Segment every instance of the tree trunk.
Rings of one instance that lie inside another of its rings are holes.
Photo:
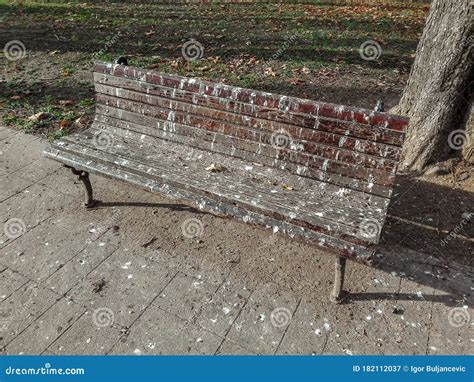
[[[404,171],[421,171],[428,163],[446,158],[451,152],[461,149],[451,142],[455,138],[457,143],[468,140],[463,131],[452,132],[462,127],[471,99],[472,72],[473,66],[472,57],[473,29],[473,10],[469,0],[433,0],[423,33],[417,49],[415,60],[406,86],[399,105],[395,108],[396,113],[410,117],[410,121],[399,170]]]
[[[467,142],[463,147],[463,157],[469,164],[474,164],[474,107],[471,101],[470,110],[467,116],[466,120],[465,129],[467,138]]]

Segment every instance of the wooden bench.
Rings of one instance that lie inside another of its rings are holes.
[[[217,215],[232,216],[247,223],[262,225],[273,230],[332,251],[336,253],[336,277],[331,299],[338,300],[341,293],[346,258],[368,263],[380,236],[391,194],[408,120],[402,117],[361,109],[284,96],[156,72],[123,65],[97,62],[95,66],[96,109],[94,122],[89,129],[54,142],[43,154],[69,167],[85,184],[87,208],[95,204],[89,179],[89,172],[128,182],[152,192],[161,193]]]

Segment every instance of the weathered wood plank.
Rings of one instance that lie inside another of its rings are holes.
[[[274,157],[278,154],[279,149],[275,147],[275,137],[266,132],[228,125],[222,125],[218,122],[199,118],[189,114],[176,112],[170,109],[163,109],[156,107],[150,107],[137,102],[131,102],[104,96],[97,96],[97,103],[153,117],[158,119],[152,122],[152,126],[160,125],[159,120],[164,122],[163,127],[170,130],[176,134],[192,136],[197,139],[210,140],[214,141],[220,137],[222,144],[248,151],[255,153],[260,151],[262,155]],[[309,154],[322,158],[378,170],[393,173],[397,162],[392,160],[378,158],[346,149],[338,149],[301,140],[295,140],[282,133],[282,139],[289,140],[280,148],[291,153],[293,157]]]
[[[229,166],[224,174],[217,175],[204,170],[215,160],[223,159],[198,150],[191,150],[186,146],[165,144],[156,148],[152,148],[128,138],[121,143],[116,142],[121,138],[115,136],[115,144],[108,147],[97,147],[93,140],[93,136],[86,132],[86,139],[73,136],[63,139],[70,145],[80,145],[96,151],[100,151],[100,155],[127,165],[131,163],[130,154],[134,154],[133,161],[147,167],[147,171],[154,172],[149,167],[157,168],[160,174],[170,172],[179,179],[186,175],[186,180],[203,187],[211,188],[216,192],[227,191],[231,194],[245,195],[247,191],[249,197],[253,198],[257,195],[271,200],[273,205],[287,206],[289,214],[294,208],[304,210],[311,216],[313,210],[308,206],[314,206],[319,216],[321,211],[328,209],[334,212],[334,220],[346,224],[346,220],[359,223],[362,217],[369,215],[378,218],[383,218],[383,211],[388,205],[387,200],[376,198],[367,198],[357,192],[335,188],[331,190],[328,184],[322,184],[318,185],[311,183],[310,187],[305,187],[299,182],[292,191],[287,191],[282,187],[276,183],[276,174],[272,171],[272,177],[266,176],[262,177],[254,176],[250,172],[237,171],[230,161],[224,163]],[[347,199],[343,204],[337,195],[342,193]],[[203,180],[212,179],[213,184],[207,185]]]
[[[160,182],[159,179],[154,180],[138,175],[130,173],[123,169],[111,167],[107,164],[89,162],[77,153],[69,153],[53,148],[44,151],[45,156],[81,170],[130,183],[149,191],[167,195],[175,199],[184,201],[201,209],[219,215],[232,216],[246,223],[255,224],[271,228],[275,231],[278,226],[278,231],[291,237],[333,251],[338,254],[362,262],[368,262],[373,253],[369,246],[356,244],[319,232],[308,230],[290,223],[282,221],[251,211],[247,211],[241,207],[215,201],[188,191],[171,187],[166,183]]]
[[[311,203],[306,203],[308,199],[315,200],[318,194],[314,190],[309,190],[305,193],[300,191],[287,191],[248,178],[239,178],[237,182],[232,173],[215,174],[207,172],[203,166],[196,165],[201,161],[194,157],[187,161],[180,156],[171,157],[170,155],[155,157],[148,155],[139,161],[139,150],[131,151],[128,146],[115,144],[100,150],[93,144],[92,139],[81,139],[77,137],[66,138],[66,142],[61,142],[61,150],[73,153],[80,153],[83,157],[98,163],[109,163],[127,169],[127,171],[153,178],[157,177],[175,187],[191,190],[195,193],[204,195],[226,203],[239,205],[247,210],[259,212],[283,221],[290,221],[295,224],[314,231],[320,231],[346,239],[357,240],[361,222],[367,218],[378,220],[383,219],[383,213],[372,208],[357,211],[348,203],[343,210],[334,205],[326,195],[326,204],[322,203],[318,204],[313,212]],[[168,153],[178,151],[176,147]]]
[[[202,115],[249,128],[254,128],[273,132],[281,130],[285,130],[294,138],[346,148],[376,156],[385,157],[398,160],[400,155],[400,147],[404,135],[396,131],[396,137],[389,135],[389,130],[385,131],[375,128],[363,126],[356,129],[362,137],[353,137],[351,131],[356,127],[311,116],[294,116],[284,123],[277,119],[271,120],[265,119],[258,114],[258,110],[254,111],[246,111],[244,106],[250,106],[255,109],[255,105],[237,105],[232,106],[220,100],[216,100],[212,97],[193,94],[183,95],[175,89],[150,87],[154,85],[143,84],[138,81],[96,74],[96,92],[113,96],[161,106],[169,109],[171,104],[174,110],[179,110],[198,115]],[[393,139],[388,144],[380,141],[386,136]],[[280,113],[286,116],[287,113]]]
[[[389,171],[395,167],[396,161],[400,159],[401,148],[368,141],[364,141],[347,137],[289,125],[284,128],[277,124],[266,124],[258,123],[257,119],[245,118],[241,115],[233,114],[163,98],[140,93],[101,85],[97,85],[97,102],[107,104],[116,99],[115,103],[119,104],[123,100],[128,100],[136,104],[153,106],[155,111],[159,111],[163,118],[172,116],[173,121],[182,123],[212,131],[217,131],[244,139],[263,141],[270,144],[273,135],[284,133],[291,141],[292,147],[311,152],[310,150],[329,151],[335,158],[337,154],[340,161],[344,161],[344,155],[348,155],[352,158],[358,154],[367,154],[368,162],[374,165],[386,166]]]
[[[294,151],[286,149],[277,149],[264,143],[260,143],[255,146],[253,161],[260,161],[259,157],[266,156],[271,157],[301,165],[335,173],[365,181],[369,183],[389,186],[393,184],[396,175],[383,170],[368,168],[361,166],[354,166],[350,164],[329,159],[310,154],[303,151]],[[136,114],[128,120],[137,119],[139,115],[155,118],[151,125],[161,129],[165,129],[168,133],[168,139],[172,139],[176,126],[181,124],[174,122],[174,114],[165,118],[159,111],[152,107],[138,103],[133,103],[127,100],[120,100],[113,98],[108,100],[109,105],[105,109],[97,109],[97,112],[105,111],[105,115],[109,115],[120,119],[127,118],[125,112],[131,112]],[[103,100],[98,97],[99,104],[103,104]],[[246,143],[251,146],[251,142]]]
[[[219,161],[238,161],[246,157],[246,163],[264,165],[265,171],[272,171],[275,169],[284,169],[287,177],[296,177],[301,182],[317,180],[332,185],[364,192],[369,196],[374,196],[390,197],[391,193],[391,188],[374,184],[370,184],[364,181],[326,172],[273,158],[259,156],[259,161],[255,160],[253,156],[248,157],[248,152],[243,152],[238,149],[232,149],[229,155],[229,147],[220,143],[215,141],[202,143],[201,140],[196,140],[191,136],[183,136],[171,133],[165,129],[157,129],[151,124],[141,120],[141,118],[147,118],[133,113],[123,112],[120,119],[103,114],[99,111],[95,116],[95,126],[97,127],[128,138],[135,134],[142,136],[145,140],[149,136],[155,136],[161,139],[153,140],[157,147],[161,147],[161,140],[167,140],[199,149],[211,151],[217,154],[223,154],[219,157]],[[198,128],[196,134],[203,133]],[[254,166],[257,168],[262,166]]]
[[[190,78],[174,75],[169,75],[133,67],[96,62],[95,72],[121,77],[134,79],[145,82],[205,95],[210,95],[265,107],[269,110],[281,110],[287,112],[293,112],[353,122],[366,125],[379,126],[398,131],[404,131],[408,124],[408,119],[398,116],[374,112],[369,110],[291,97],[247,89]]]
[[[264,188],[273,191],[284,185],[295,191],[284,194],[290,206],[297,205],[301,203],[316,205],[323,207],[328,205],[335,206],[341,205],[340,213],[350,213],[346,207],[346,201],[341,201],[341,195],[351,201],[351,206],[350,210],[357,211],[359,216],[365,215],[365,211],[373,209],[383,214],[382,210],[387,209],[389,199],[339,186],[330,183],[322,182],[292,174],[285,170],[256,165],[250,162],[236,158],[231,158],[226,155],[192,148],[188,145],[173,143],[162,140],[149,140],[141,134],[128,130],[117,129],[113,127],[95,123],[93,128],[80,134],[78,138],[74,136],[65,139],[81,144],[81,140],[84,140],[86,145],[90,146],[98,141],[96,136],[106,133],[114,143],[107,147],[107,151],[122,155],[125,147],[133,153],[138,153],[135,158],[139,161],[146,157],[146,163],[153,161],[158,163],[166,163],[172,158],[170,165],[175,166],[178,162],[178,172],[185,166],[187,171],[192,167],[198,166],[194,169],[198,174],[204,168],[209,167],[212,163],[222,165],[227,169],[225,174],[231,174],[235,179],[244,181],[248,178],[251,178],[253,194],[256,182],[262,184]],[[199,158],[198,163],[186,163],[184,158]],[[115,145],[119,146],[118,151],[113,151]],[[309,196],[317,196],[313,201]],[[312,194],[306,195],[306,191]],[[206,171],[205,175],[209,175]]]

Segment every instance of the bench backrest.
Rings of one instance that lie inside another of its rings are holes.
[[[257,91],[125,66],[98,62],[95,66],[94,78],[97,102],[95,124],[102,128],[124,129],[194,147],[248,160],[252,162],[284,169],[301,176],[388,198],[391,194],[408,120],[402,117],[372,111]]]

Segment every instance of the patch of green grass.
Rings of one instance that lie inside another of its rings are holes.
[[[387,80],[391,85],[403,83],[399,75],[408,73],[419,36],[425,21],[427,6],[403,3],[362,6],[351,4],[336,4],[326,0],[309,0],[301,4],[290,1],[270,3],[260,2],[246,4],[215,2],[203,4],[144,2],[85,2],[81,0],[21,0],[0,0],[0,14],[5,16],[7,29],[25,31],[25,41],[40,52],[61,51],[47,58],[56,74],[55,79],[35,81],[43,76],[42,71],[29,69],[20,71],[10,66],[16,77],[1,85],[0,97],[2,120],[27,131],[44,133],[53,130],[53,137],[62,135],[66,126],[75,119],[93,110],[92,58],[112,63],[117,57],[127,55],[130,65],[168,73],[209,79],[248,88],[253,88],[295,95],[326,96],[323,89],[352,88],[346,80],[351,75],[358,84],[362,77],[372,78],[379,77],[382,83]],[[361,43],[370,39],[378,40],[383,50],[380,60],[372,62],[361,60],[358,50]],[[181,53],[182,44],[192,38],[198,40],[204,47],[204,58],[194,62],[185,61]],[[34,122],[27,118],[39,112],[47,113],[50,119]],[[55,34],[39,35],[33,31],[55,29]],[[347,103],[362,98],[355,95]],[[64,42],[68,42],[65,54]]]
[[[52,142],[53,141],[69,135],[69,133],[68,129],[64,129],[59,131],[54,131],[48,132],[47,137],[48,141]]]
[[[14,124],[18,121],[18,117],[14,114],[7,113],[2,116],[2,120],[5,124],[5,125],[9,126]]]
[[[93,98],[87,98],[89,99],[84,99],[80,100],[78,104],[77,103],[77,107],[82,109],[83,108],[88,108],[94,105],[95,102]]]
[[[257,88],[259,84],[261,81],[260,76],[255,73],[251,73],[249,74],[235,77],[231,78],[232,83],[234,83],[238,86],[244,88]]]
[[[68,76],[72,75],[75,71],[76,69],[74,65],[72,64],[65,64],[63,68],[63,72],[64,76]]]

